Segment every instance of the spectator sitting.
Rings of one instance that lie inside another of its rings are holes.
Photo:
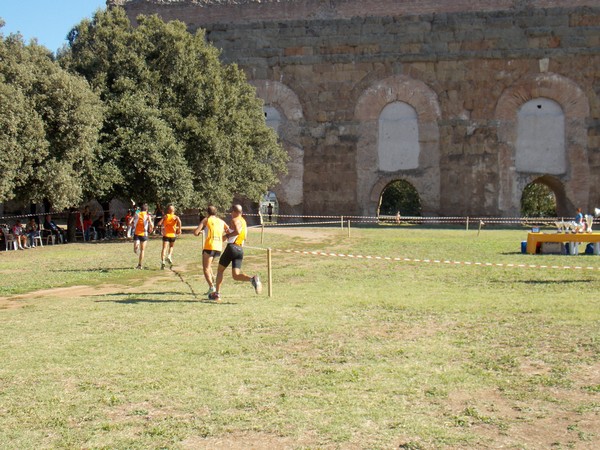
[[[38,224],[36,223],[35,218],[31,217],[25,229],[29,242],[29,246],[33,248],[35,248],[36,247],[35,240],[36,237],[40,237],[40,228]]]
[[[127,237],[127,228],[128,230],[127,221],[127,216],[120,218],[119,224],[118,235],[121,239]]]
[[[112,215],[109,222],[106,226],[106,229],[107,237],[111,239],[117,237],[118,235],[119,222],[115,214],[112,214]]]
[[[95,239],[102,240],[106,238],[106,229],[105,227],[103,215],[101,215],[92,223],[92,227],[94,231],[93,234],[95,238]]]
[[[50,215],[46,215],[45,220],[43,224],[43,228],[44,232],[43,236],[46,237],[50,235],[54,235],[56,242],[62,243],[66,242],[64,235],[64,230],[58,226],[57,227],[56,223],[52,220]]]
[[[20,221],[20,220],[17,219],[14,226],[12,228],[12,233],[16,240],[17,240],[18,246],[19,249],[22,250],[29,247],[27,243],[27,236],[25,235],[23,227]]]

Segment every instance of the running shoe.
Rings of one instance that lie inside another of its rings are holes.
[[[205,294],[205,295],[209,295],[215,292],[216,290],[216,288],[214,287],[209,287],[208,291]]]
[[[165,266],[165,262],[163,261],[161,261],[161,264],[160,269],[163,270],[164,270]]]
[[[172,256],[167,256],[166,262],[167,261],[169,264],[171,269],[173,267],[173,263],[171,257]]]
[[[136,268],[136,270],[142,270],[142,266],[141,265],[137,265]]]
[[[208,297],[211,300],[213,300],[217,302],[220,302],[221,298],[220,294],[217,292],[213,292],[209,294]]]
[[[256,275],[252,277],[251,281],[252,285],[255,289],[256,294],[260,294],[262,291],[262,284],[258,275]]]

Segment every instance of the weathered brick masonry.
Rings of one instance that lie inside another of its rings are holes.
[[[237,63],[256,87],[258,95],[281,114],[280,136],[292,157],[290,174],[277,189],[285,212],[353,214],[376,213],[381,192],[391,180],[406,179],[418,189],[426,214],[456,215],[518,215],[522,188],[539,178],[556,192],[560,214],[571,214],[577,204],[586,209],[600,206],[600,0],[573,0],[569,2],[546,0],[446,0],[353,0],[221,1],[111,0],[108,4],[123,4],[132,20],[139,14],[157,13],[164,18],[184,20],[191,31],[205,27],[208,39],[221,49],[224,61]],[[522,105],[533,99],[549,99],[558,104],[564,114],[566,168],[552,173],[534,169],[520,170],[516,163],[518,114]],[[390,171],[378,165],[378,121],[383,108],[394,102],[406,103],[416,110],[418,126],[419,167]],[[291,192],[289,186],[298,186],[301,192]]]

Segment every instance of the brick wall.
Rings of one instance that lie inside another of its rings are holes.
[[[506,206],[502,206],[504,165],[511,164],[511,160],[500,157],[496,106],[503,93],[526,77],[544,72],[555,73],[575,83],[581,90],[590,109],[586,121],[589,179],[578,183],[573,173],[567,173],[559,180],[565,185],[567,201],[562,207],[567,212],[577,203],[585,200],[584,209],[600,205],[600,1],[572,0],[567,8],[564,1],[542,0],[445,1],[435,0],[367,0],[252,2],[243,5],[161,4],[138,0],[125,3],[129,16],[157,12],[166,19],[183,19],[192,32],[201,25],[207,29],[207,38],[223,51],[223,60],[239,64],[252,80],[273,80],[284,84],[298,96],[303,112],[299,142],[304,152],[304,212],[309,213],[361,213],[374,211],[372,202],[366,205],[361,194],[372,189],[356,174],[365,169],[358,164],[361,124],[355,119],[355,110],[359,97],[376,82],[396,76],[406,76],[424,83],[435,92],[441,111],[439,121],[439,208],[431,213],[481,215],[518,214],[519,191],[512,192]],[[536,174],[521,174],[518,185],[535,178]],[[418,177],[419,172],[397,176]]]

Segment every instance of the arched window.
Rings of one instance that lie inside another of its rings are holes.
[[[407,103],[398,101],[387,105],[382,111],[379,117],[378,150],[379,164],[378,163],[379,170],[387,172],[415,169],[419,167],[419,152],[420,154],[418,119],[415,109]]]
[[[517,130],[516,157],[516,171],[558,175],[566,173],[565,130],[565,115],[560,105],[555,101],[545,98],[538,98],[529,101],[521,106],[517,114],[518,125]]]
[[[275,108],[271,106],[266,106],[263,108],[265,115],[266,125],[273,129],[279,136],[279,128],[281,124],[282,120],[280,112]]]

